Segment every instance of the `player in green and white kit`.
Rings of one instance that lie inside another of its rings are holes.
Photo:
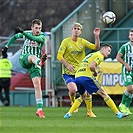
[[[21,53],[19,57],[19,60],[22,67],[27,69],[30,74],[30,76],[32,80],[35,90],[35,96],[38,110],[37,108],[37,110],[36,115],[40,117],[41,118],[45,118],[44,113],[42,110],[43,104],[42,96],[41,85],[41,66],[43,66],[46,59],[46,55],[42,55],[42,48],[44,44],[45,38],[45,36],[43,32],[41,32],[42,27],[42,23],[41,20],[37,19],[34,19],[32,22],[31,30],[29,31],[23,31],[22,29],[18,28],[16,29],[16,33],[15,35],[11,37],[9,41],[5,47],[5,48],[1,51],[6,53],[8,48],[16,39],[20,38],[24,38],[24,45],[23,45]]]
[[[132,101],[133,95],[133,29],[130,29],[129,33],[129,37],[128,35],[130,41],[122,45],[118,52],[117,57],[116,57],[118,61],[122,64],[122,77],[123,77],[126,88],[126,89],[123,94],[121,103],[120,103],[119,107],[121,112],[125,112],[129,114],[132,114],[132,112],[130,112],[129,108]]]

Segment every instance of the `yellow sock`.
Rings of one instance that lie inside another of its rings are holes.
[[[113,100],[108,96],[104,99],[104,100],[108,106],[112,109],[115,114],[119,112],[119,111],[116,106]]]
[[[87,112],[92,111],[92,96],[90,94],[90,97],[85,97],[85,101],[84,99],[86,105],[87,111],[89,111]]]
[[[71,114],[80,106],[83,101],[81,98],[77,98],[79,99],[76,99],[69,111]]]
[[[69,94],[69,96],[71,103],[74,103],[76,96],[76,94],[72,95]]]

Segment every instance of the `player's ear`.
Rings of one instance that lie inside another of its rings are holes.
[[[82,35],[82,28],[80,31]]]

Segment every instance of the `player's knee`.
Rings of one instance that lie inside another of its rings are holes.
[[[107,97],[107,93],[102,89],[100,89],[99,91],[98,89],[98,94],[104,98]]]

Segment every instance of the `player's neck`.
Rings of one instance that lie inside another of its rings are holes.
[[[133,41],[130,41],[130,43],[133,47]]]
[[[75,42],[77,42],[78,38],[77,36],[71,36],[71,39]]]

